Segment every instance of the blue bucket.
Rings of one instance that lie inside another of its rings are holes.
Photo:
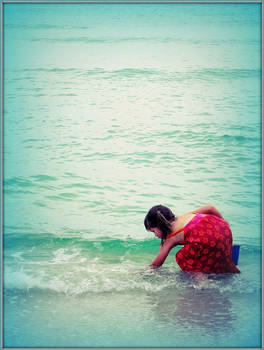
[[[232,259],[235,265],[238,265],[239,253],[240,249],[240,245],[233,245],[232,250]]]

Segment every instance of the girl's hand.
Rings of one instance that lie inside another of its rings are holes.
[[[223,216],[221,214],[213,205],[209,204],[210,205],[206,205],[199,208],[192,212],[194,213],[209,214],[217,216],[221,218],[223,218]]]

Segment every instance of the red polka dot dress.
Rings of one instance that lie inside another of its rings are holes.
[[[176,255],[176,260],[181,269],[185,271],[194,272],[221,273],[239,273],[239,270],[232,261],[232,233],[228,223],[223,219],[214,215],[204,214],[198,214],[184,227],[184,247],[180,249]]]

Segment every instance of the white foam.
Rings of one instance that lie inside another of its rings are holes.
[[[51,261],[51,263],[58,264],[63,264],[70,261],[76,257],[79,256],[80,252],[81,251],[75,248],[73,249],[71,254],[69,249],[61,248],[57,250],[53,252],[54,257]]]

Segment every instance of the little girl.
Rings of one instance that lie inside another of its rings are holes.
[[[162,265],[167,257],[171,249],[177,245],[185,245],[176,253],[176,261],[182,270],[192,272],[221,273],[239,273],[240,271],[235,265],[232,260],[232,234],[228,222],[224,220],[220,212],[213,205],[207,205],[190,212],[188,212],[178,217],[175,216],[170,209],[162,205],[158,205],[151,208],[145,218],[144,222],[146,229],[154,233],[157,237],[161,239],[161,245],[160,252],[150,265],[152,267],[158,267]]]

